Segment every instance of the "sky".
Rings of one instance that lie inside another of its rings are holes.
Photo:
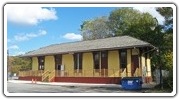
[[[7,10],[7,47],[11,56],[14,56],[27,53],[27,52],[38,49],[42,47],[47,46],[52,44],[56,44],[68,42],[79,41],[83,38],[82,37],[80,33],[80,26],[83,22],[84,21],[103,16],[107,16],[111,13],[110,12],[118,8],[114,7],[9,7]],[[154,7],[134,7],[134,9],[138,10],[141,12],[149,12],[152,16],[157,18],[159,23],[163,25],[164,18],[156,11]]]

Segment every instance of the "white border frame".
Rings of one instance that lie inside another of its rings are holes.
[[[65,4],[61,3],[63,4],[6,4],[4,7],[4,94],[7,96],[173,96],[175,95],[177,91],[176,90],[176,86],[177,80],[176,75],[177,70],[176,61],[176,40],[176,31],[177,33],[176,26],[177,25],[176,18],[176,8],[175,4],[138,4]],[[173,9],[173,92],[171,93],[9,93],[7,90],[7,67],[6,69],[7,63],[7,9],[10,7],[18,7],[16,6],[27,7],[48,7],[136,7],[134,6],[143,7],[172,7]]]

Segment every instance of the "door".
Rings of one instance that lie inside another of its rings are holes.
[[[54,56],[55,60],[55,70],[56,76],[61,76],[61,73],[64,71],[60,71],[63,69],[61,68],[62,62],[62,55],[56,55]]]
[[[139,62],[138,55],[132,55],[131,58],[131,75],[134,76],[136,70],[139,66]]]
[[[108,69],[107,71],[108,67],[108,58],[107,54],[108,56],[107,51],[102,51],[101,54],[101,76],[107,76],[108,74]]]
[[[61,70],[62,57],[61,55],[55,55],[55,70]]]

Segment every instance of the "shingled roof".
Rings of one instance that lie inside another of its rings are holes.
[[[56,44],[40,48],[40,49],[29,52],[21,56],[26,57],[36,56],[47,55],[60,54],[69,53],[80,52],[93,51],[104,50],[121,49],[127,48],[140,47],[153,47],[150,43],[146,42],[143,41],[129,36],[121,36],[117,37],[114,37],[101,39],[93,40],[84,41],[72,42],[68,43]]]

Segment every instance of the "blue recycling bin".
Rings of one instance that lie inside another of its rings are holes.
[[[123,79],[122,77],[121,84],[122,88],[126,90],[137,90],[142,89],[142,77],[124,77]]]

